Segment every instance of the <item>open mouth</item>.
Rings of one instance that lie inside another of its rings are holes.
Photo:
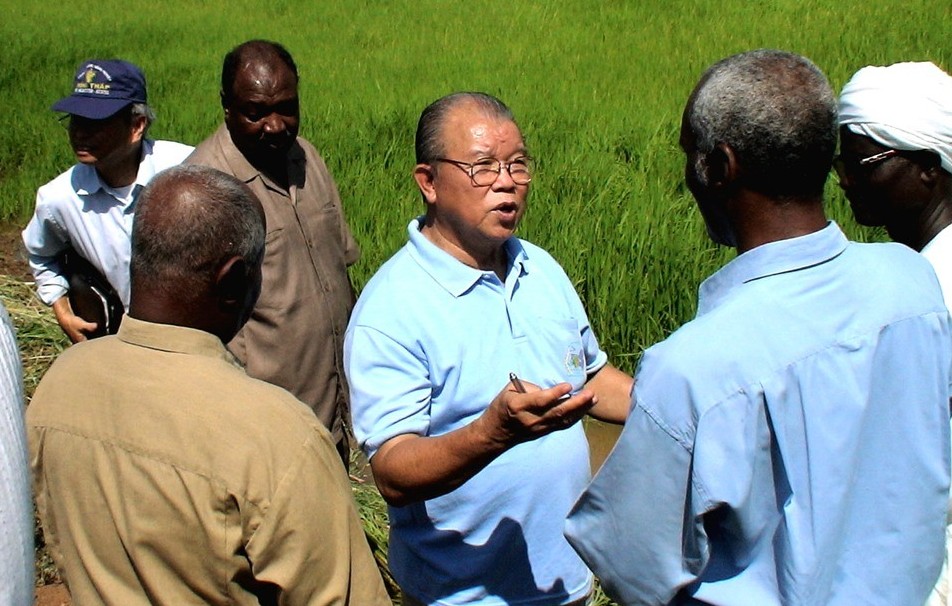
[[[496,206],[492,211],[506,219],[513,220],[518,216],[519,206],[516,202],[506,202]]]

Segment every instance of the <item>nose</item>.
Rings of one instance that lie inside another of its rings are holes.
[[[278,134],[286,130],[286,126],[281,116],[275,112],[267,116],[264,120],[263,128],[267,134]]]
[[[848,174],[846,170],[842,171],[839,171],[836,173],[839,187],[845,191],[851,186],[851,182]]]
[[[510,191],[515,189],[516,185],[511,176],[509,169],[506,165],[500,165],[500,169],[496,179],[491,186],[494,191]]]
[[[86,135],[94,129],[94,125],[89,121],[76,116],[71,116],[68,125],[68,131],[71,137],[77,137]]]

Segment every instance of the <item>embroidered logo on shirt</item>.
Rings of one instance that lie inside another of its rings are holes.
[[[584,357],[583,353],[579,348],[578,350],[572,347],[569,347],[564,358],[564,363],[566,371],[571,375],[577,374],[584,368]]]

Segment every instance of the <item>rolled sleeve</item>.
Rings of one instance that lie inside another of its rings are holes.
[[[370,459],[387,440],[399,435],[408,434],[428,435],[430,425],[430,401],[432,390],[428,369],[424,358],[376,329],[358,325],[347,332],[344,344],[345,370],[349,381],[354,432],[361,447]]]

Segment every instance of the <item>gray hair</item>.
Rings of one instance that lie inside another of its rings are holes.
[[[735,152],[743,169],[744,184],[755,191],[781,198],[797,198],[821,195],[831,166],[837,138],[837,99],[824,74],[808,59],[789,52],[761,49],[735,55],[719,61],[707,70],[695,90],[685,116],[694,135],[699,155],[697,171],[703,182],[707,155],[719,144],[726,144]]]
[[[152,108],[147,103],[137,103],[139,102],[131,104],[131,118],[134,119],[138,117],[145,117],[146,125],[143,133],[143,137],[146,137],[150,128],[156,117]]]
[[[141,193],[137,202],[132,234],[131,280],[134,290],[137,283],[145,283],[151,288],[185,297],[207,292],[222,264],[235,255],[256,264],[263,258],[265,235],[264,215],[259,202],[245,184],[232,176],[212,168],[195,165],[181,165],[160,172]]]
[[[445,120],[451,111],[460,105],[471,104],[491,117],[503,120],[515,122],[512,112],[502,101],[491,95],[480,92],[457,92],[445,96],[433,102],[424,109],[419,119],[415,140],[416,163],[430,163],[434,160],[445,155],[445,150],[442,131]]]

